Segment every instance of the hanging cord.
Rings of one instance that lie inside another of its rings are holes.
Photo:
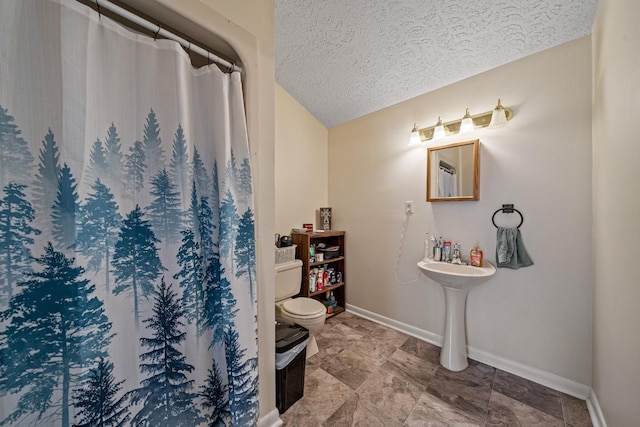
[[[420,277],[420,272],[416,279],[406,282],[400,281],[398,277],[399,270],[400,264],[403,248],[404,237],[406,230],[408,227],[408,221],[411,214],[410,212],[405,212],[405,215],[403,221],[398,255],[395,274],[395,279],[398,284],[406,285],[409,284],[414,283],[418,281]]]

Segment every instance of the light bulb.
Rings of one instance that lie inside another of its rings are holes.
[[[446,137],[446,134],[445,129],[440,116],[434,129],[433,138],[431,139],[436,140],[442,139]]]
[[[468,107],[464,116],[461,122],[459,133],[460,134],[462,134],[472,132],[476,129],[475,128],[474,124],[469,112],[469,111]]]
[[[412,130],[409,143],[408,146],[413,146],[418,145],[422,143],[419,131],[417,124],[414,124],[414,128]]]
[[[500,99],[498,99],[498,103],[494,110],[493,109],[491,121],[488,128],[499,128],[503,127],[507,125],[506,111],[502,105]]]

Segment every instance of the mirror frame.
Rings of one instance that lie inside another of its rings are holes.
[[[427,186],[426,199],[427,202],[458,201],[478,201],[480,194],[480,142],[478,138],[477,140],[455,143],[443,146],[429,147],[427,151],[427,173],[426,188]],[[431,154],[436,151],[463,146],[467,146],[468,145],[473,145],[473,162],[472,181],[473,195],[469,196],[447,197],[436,197],[431,194],[431,177],[432,173]]]

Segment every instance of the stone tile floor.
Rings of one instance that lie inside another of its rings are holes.
[[[307,360],[303,398],[290,407],[281,417],[286,427],[349,426],[384,427],[403,426],[540,426],[581,427],[592,426],[585,401],[573,397],[476,361],[470,360],[470,366],[462,372],[451,372],[439,365],[440,348],[346,312],[327,320],[322,332],[316,336],[320,352]]]

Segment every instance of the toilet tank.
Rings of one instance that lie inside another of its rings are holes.
[[[275,268],[276,272],[275,285],[275,299],[278,301],[295,296],[300,292],[302,273],[302,260],[296,259],[292,261],[279,264],[276,264]]]

